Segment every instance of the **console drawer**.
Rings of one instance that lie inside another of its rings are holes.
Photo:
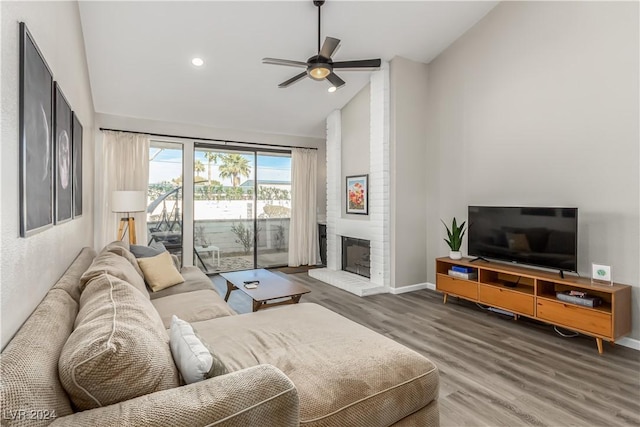
[[[471,299],[476,300],[478,299],[478,284],[479,283],[463,279],[457,278],[442,274],[437,274],[436,286],[437,290],[444,292]]]
[[[481,285],[479,287],[479,299],[482,303],[507,310],[531,316],[534,316],[534,296],[515,291],[500,288],[492,286]]]
[[[566,326],[570,329],[577,329],[608,337],[612,336],[612,323],[610,314],[591,309],[578,306],[568,303],[558,302],[537,298],[537,317],[555,324]]]

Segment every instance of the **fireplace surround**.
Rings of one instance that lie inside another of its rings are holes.
[[[356,218],[343,211],[342,202],[345,196],[344,177],[342,169],[342,134],[341,111],[336,109],[327,118],[327,141],[326,145],[327,165],[327,208],[326,213],[327,235],[327,267],[309,270],[308,274],[312,277],[360,296],[364,296],[389,292],[391,271],[390,206],[389,133],[390,126],[389,111],[389,74],[388,63],[383,63],[380,70],[371,72],[370,85],[369,164],[362,167],[362,173],[369,173],[369,215]],[[342,235],[369,241],[369,277],[342,269]]]

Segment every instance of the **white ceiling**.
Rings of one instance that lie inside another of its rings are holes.
[[[96,112],[124,116],[213,127],[293,135],[324,137],[325,119],[332,110],[343,107],[369,80],[368,71],[342,71],[338,74],[347,82],[343,88],[332,94],[327,92],[328,83],[305,79],[285,89],[279,89],[276,85],[302,71],[297,68],[261,64],[263,56],[304,61],[316,53],[317,35],[317,9],[310,0],[298,1],[123,2],[113,1],[80,1],[80,10],[92,90]],[[333,60],[380,58],[387,61],[397,56],[427,63],[484,16],[498,2],[438,2],[360,1],[328,0],[322,8],[322,37],[331,36],[343,40]],[[205,66],[197,70],[190,62],[197,55],[205,60]]]

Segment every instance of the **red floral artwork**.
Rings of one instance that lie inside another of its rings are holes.
[[[366,177],[359,179],[353,179],[348,182],[347,190],[348,212],[355,213],[366,213]]]

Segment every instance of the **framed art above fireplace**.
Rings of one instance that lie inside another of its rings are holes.
[[[355,176],[346,176],[346,213],[351,214],[357,214],[368,215],[368,175],[359,175]]]

